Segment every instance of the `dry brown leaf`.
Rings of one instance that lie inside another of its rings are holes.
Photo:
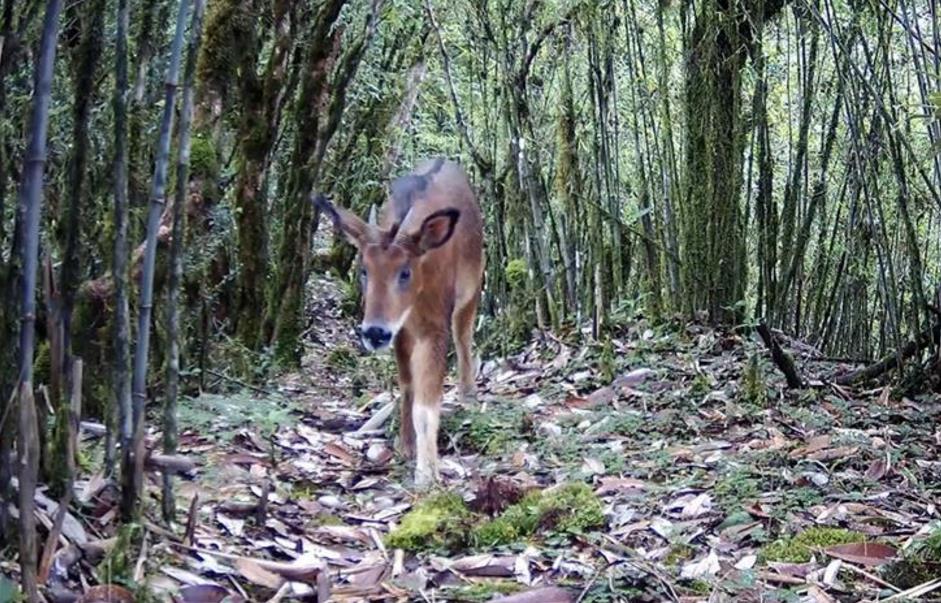
[[[181,603],[221,603],[224,601],[227,603],[234,603],[244,601],[242,597],[231,593],[221,586],[209,584],[202,584],[188,586],[181,589],[177,600]]]
[[[851,446],[842,446],[844,447],[839,447],[816,451],[816,452],[807,455],[808,460],[823,461],[846,458],[852,456],[858,452],[859,447]]]
[[[576,600],[574,594],[565,589],[557,587],[544,587],[520,593],[492,599],[490,603],[571,603]]]
[[[796,459],[804,457],[825,449],[829,447],[831,442],[831,436],[827,435],[821,435],[810,439],[807,445],[798,448],[792,451],[789,455],[791,459]]]
[[[243,578],[254,584],[268,588],[272,590],[278,590],[285,582],[284,578],[261,567],[258,563],[251,559],[242,558],[235,561],[235,566]]]
[[[466,557],[456,560],[450,564],[450,568],[453,570],[469,576],[490,577],[510,577],[514,576],[514,570],[516,563],[516,556],[499,556],[486,554]]]
[[[326,453],[336,458],[343,464],[351,467],[356,465],[357,463],[356,457],[347,449],[343,446],[334,442],[329,442],[322,448]]]
[[[872,567],[882,565],[887,563],[894,559],[896,555],[896,551],[893,547],[884,544],[863,542],[832,546],[824,549],[824,552],[832,557],[848,562]]]
[[[116,585],[99,585],[90,587],[78,601],[78,603],[135,603],[134,595],[124,587]]]
[[[869,467],[865,475],[866,478],[873,481],[880,481],[886,474],[888,468],[885,459],[877,459]]]
[[[648,484],[644,481],[632,478],[601,478],[601,485],[594,491],[598,496],[602,495],[630,490],[644,490],[648,488]]]

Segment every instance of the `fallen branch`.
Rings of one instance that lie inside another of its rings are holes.
[[[861,382],[872,380],[897,367],[900,360],[904,361],[924,349],[930,346],[935,339],[935,335],[941,325],[936,325],[923,331],[913,340],[907,343],[899,350],[886,355],[877,362],[842,375],[836,378],[835,382],[840,385],[851,385]]]
[[[804,387],[804,381],[799,374],[792,358],[778,343],[770,329],[763,321],[757,325],[756,329],[767,347],[771,353],[773,361],[785,376],[789,388],[798,389]]]

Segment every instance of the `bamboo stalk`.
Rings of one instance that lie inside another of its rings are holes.
[[[169,350],[166,391],[163,420],[163,450],[166,455],[176,455],[178,442],[177,413],[177,402],[179,390],[180,354],[179,305],[180,287],[182,279],[183,223],[185,216],[183,209],[188,191],[191,138],[191,128],[193,112],[196,65],[201,39],[203,14],[205,9],[205,0],[195,0],[190,32],[190,38],[185,70],[183,95],[179,129],[179,148],[175,197],[172,212],[172,230],[169,259],[170,269],[169,293],[167,303],[167,334]],[[163,478],[162,512],[165,521],[172,522],[175,512],[172,472],[164,471]]]
[[[144,452],[144,416],[146,404],[146,384],[149,356],[149,346],[153,300],[153,287],[160,218],[165,204],[166,186],[171,137],[186,18],[189,0],[180,0],[175,32],[165,84],[164,110],[160,132],[148,214],[146,244],[141,278],[137,345],[135,350],[132,383],[132,411],[133,431],[130,446],[123,450],[123,485],[121,511],[125,521],[131,521],[136,514],[143,483]]]
[[[114,277],[115,311],[113,339],[115,354],[113,369],[115,402],[113,410],[118,417],[117,426],[122,447],[125,451],[130,447],[132,428],[132,411],[130,374],[130,317],[128,297],[128,130],[127,120],[128,72],[128,58],[127,35],[129,24],[128,0],[119,0],[115,46],[115,86],[113,98],[115,150],[114,163],[114,223],[115,237],[113,251],[112,269]],[[115,461],[114,436],[109,435],[106,451],[106,466],[109,474],[113,473]]]
[[[40,222],[43,197],[43,176],[46,160],[46,148],[49,120],[49,112],[61,8],[61,0],[48,0],[42,33],[39,58],[37,63],[34,101],[30,127],[31,136],[23,169],[23,177],[19,200],[24,217],[24,238],[19,253],[23,272],[21,284],[21,315],[19,361],[19,427],[18,438],[19,476],[20,560],[23,591],[29,601],[38,601],[37,568],[37,536],[35,528],[34,497],[39,466],[39,435],[33,388],[33,366],[35,346],[36,292]]]

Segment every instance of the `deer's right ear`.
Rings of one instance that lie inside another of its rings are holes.
[[[335,231],[342,233],[345,238],[352,244],[358,248],[362,248],[367,240],[368,236],[368,227],[366,223],[353,213],[345,209],[336,207],[322,194],[318,194],[314,199],[315,206],[319,208],[322,213],[332,221]]]

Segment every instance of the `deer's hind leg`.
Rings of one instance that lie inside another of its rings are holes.
[[[456,309],[452,316],[452,333],[456,352],[459,389],[458,391],[461,402],[465,403],[474,401],[476,396],[477,359],[473,356],[473,343],[474,325],[479,297],[475,295],[464,305]]]

